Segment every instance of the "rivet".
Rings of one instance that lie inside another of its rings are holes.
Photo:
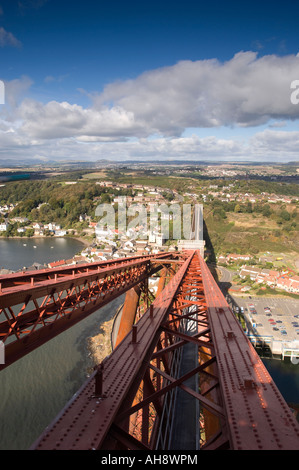
[[[150,318],[153,318],[153,306],[151,303],[150,308]]]
[[[252,389],[254,387],[255,383],[253,380],[254,379],[249,378],[245,378],[243,384],[246,390],[247,389]]]
[[[137,325],[133,325],[132,330],[132,343],[137,343]]]

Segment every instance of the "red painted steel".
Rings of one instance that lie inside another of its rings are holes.
[[[98,263],[94,263],[66,268],[61,268],[21,274],[14,274],[4,277],[0,277],[1,288],[0,295],[0,339],[5,345],[5,364],[0,365],[1,370],[83,319],[101,307],[147,278],[150,275],[162,267],[159,263],[154,266],[149,265],[151,259],[159,260],[169,256],[165,254],[158,254]]]
[[[288,449],[299,450],[299,427],[297,422],[258,355],[235,318],[203,259],[200,262],[203,276],[203,280],[208,308],[208,317],[216,355],[223,400],[227,413],[227,422],[232,447],[239,450],[254,449]]]
[[[148,362],[160,335],[159,329],[173,301],[173,297],[191,260],[191,256],[185,263],[183,267],[165,288],[161,295],[153,304],[153,311],[151,316],[149,310],[137,323],[135,332],[136,338],[130,332],[109,357],[103,361],[103,398],[94,397],[95,375],[90,377],[76,396],[66,407],[58,418],[33,447],[37,449],[98,449],[102,447],[105,439],[112,426],[115,434],[118,434],[118,426],[114,422],[121,407],[128,398],[131,392],[131,387],[135,388],[135,392],[129,402],[133,401],[143,375],[139,375],[141,371]],[[135,448],[144,449],[149,447],[131,436]]]
[[[132,328],[135,321],[137,309],[139,301],[140,293],[140,289],[135,288],[131,289],[127,292],[121,315],[120,323],[115,343],[115,348],[119,344]]]
[[[193,252],[145,314],[121,343],[103,363],[103,397],[94,397],[95,376],[91,377],[58,418],[33,447],[37,449],[146,449],[165,448],[159,442],[159,432],[167,433],[167,425],[162,417],[162,410],[174,388],[179,387],[200,402],[202,408],[218,419],[219,427],[209,439],[202,442],[202,449],[299,449],[299,427],[272,380],[232,313],[206,265],[198,252]],[[171,371],[175,362],[175,352],[189,342],[196,344],[199,352],[199,363],[194,369],[181,377]],[[197,373],[206,380],[205,394],[184,385],[186,379]],[[180,328],[185,318],[193,318],[196,313],[197,332],[188,337]]]
[[[77,312],[76,322],[93,310],[95,299],[100,300],[105,293],[105,302],[144,281],[150,275],[165,265],[172,267],[170,280],[151,305],[114,350],[103,362],[32,447],[39,450],[58,449],[110,449],[171,449],[172,436],[171,431],[175,410],[174,391],[179,388],[199,403],[201,412],[197,425],[200,432],[200,448],[209,450],[218,449],[299,449],[299,426],[256,352],[236,320],[208,268],[198,251],[178,253],[173,259],[167,254],[150,257],[121,260],[116,263],[105,263],[95,270],[73,273],[68,270],[54,273],[54,278],[47,272],[40,274],[48,278],[30,280],[30,274],[22,286],[22,276],[2,282],[1,300],[5,313],[10,315],[0,333],[30,338],[36,331],[27,334],[26,330],[39,324],[39,331],[48,331],[47,314],[52,320],[52,328],[62,329],[69,316]],[[18,317],[11,312],[10,301],[21,298],[25,305],[29,296],[44,296],[44,304],[36,306],[34,313],[20,309]],[[192,343],[198,352],[198,363],[186,372],[180,372],[182,347]],[[192,389],[186,382],[190,377],[198,377],[200,386]],[[64,288],[58,292],[67,292],[66,296],[51,297],[51,289],[57,289],[57,285]],[[21,350],[26,348],[26,342],[19,337],[16,342]],[[197,326],[187,333],[185,326],[191,324]]]

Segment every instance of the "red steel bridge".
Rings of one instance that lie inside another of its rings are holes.
[[[294,416],[232,312],[199,251],[193,250],[127,258],[97,263],[13,274],[0,278],[0,338],[5,346],[5,363],[0,368],[3,369],[58,335],[122,294],[126,294],[113,352],[96,366],[93,373],[56,418],[33,445],[32,450],[215,450],[270,450],[299,449],[299,426]],[[155,295],[149,284],[149,279],[156,278],[157,288]]]

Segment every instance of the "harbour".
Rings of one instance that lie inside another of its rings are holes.
[[[0,238],[0,270],[3,270],[3,274],[7,271],[18,271],[24,268],[28,269],[36,263],[37,267],[62,259],[66,259],[72,257],[83,249],[85,245],[82,242],[70,237],[51,237],[29,238],[19,237],[21,238]]]

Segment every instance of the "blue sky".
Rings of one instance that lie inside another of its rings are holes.
[[[215,2],[154,0],[150,2],[116,1],[0,0],[0,78],[5,84],[5,105],[0,105],[0,159],[47,161],[68,159],[95,160],[103,158],[123,160],[136,158],[140,160],[165,159],[209,160],[298,161],[299,126],[299,106],[290,103],[290,83],[299,78],[299,2],[293,1],[275,2],[271,1]]]

